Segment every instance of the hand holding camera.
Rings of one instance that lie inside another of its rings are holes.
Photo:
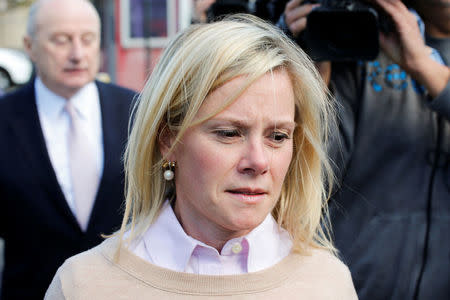
[[[380,45],[383,50],[392,60],[398,64],[412,76],[427,88],[429,95],[433,98],[437,96],[446,86],[450,78],[450,69],[447,67],[433,60],[430,56],[432,49],[426,45],[419,29],[416,16],[408,10],[408,8],[399,0],[375,0],[377,4],[385,10],[391,18],[396,28],[395,32],[386,34],[381,32],[380,37]]]
[[[306,27],[307,17],[310,12],[316,7],[321,4],[316,4],[310,3],[302,4],[303,0],[290,0],[286,5],[284,13],[285,17],[285,21],[291,33],[294,37],[298,37],[298,36]]]
[[[391,33],[380,33],[380,45],[384,52],[394,61],[406,70],[414,72],[415,68],[419,67],[418,63],[425,58],[429,57],[431,49],[426,46],[423,38],[418,26],[417,19],[415,15],[409,11],[407,7],[399,0],[375,0],[375,2],[387,12],[391,18],[395,26],[395,31]]]

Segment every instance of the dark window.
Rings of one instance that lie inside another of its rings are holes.
[[[167,0],[130,0],[130,21],[131,27],[130,38],[136,38],[163,37],[168,37],[167,22]]]

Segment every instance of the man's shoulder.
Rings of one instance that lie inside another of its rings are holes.
[[[1,101],[12,101],[9,99],[15,99],[32,96],[33,94],[33,84],[34,83],[30,82],[12,91],[6,93],[0,96]]]
[[[128,88],[120,86],[116,84],[112,83],[106,83],[98,81],[95,82],[99,90],[101,98],[103,96],[105,96],[114,95],[114,99],[124,101],[132,101],[137,94],[137,92]],[[104,94],[109,94],[107,95]]]
[[[118,124],[127,124],[130,117],[132,109],[134,102],[137,97],[137,92],[127,88],[119,86],[115,84],[109,83],[104,83],[96,81],[96,84],[98,88],[100,102],[104,116],[109,116],[109,120]]]
[[[26,107],[28,101],[34,101],[34,92],[32,83],[29,83],[13,91],[0,96],[0,114],[5,115],[9,115],[17,108],[22,108]]]

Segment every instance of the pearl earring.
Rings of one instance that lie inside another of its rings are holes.
[[[163,174],[164,179],[168,181],[171,181],[174,177],[174,171],[176,164],[176,162],[166,161],[163,163],[163,167],[165,170]]]

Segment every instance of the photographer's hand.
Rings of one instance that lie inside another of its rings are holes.
[[[286,5],[284,13],[285,18],[285,22],[289,29],[289,30],[294,37],[297,37],[306,27],[307,15],[311,12],[313,8],[317,7],[320,4],[302,4],[303,0],[290,0]]]
[[[395,62],[408,72],[414,78],[426,87],[431,97],[436,97],[446,86],[450,77],[450,69],[440,64],[431,58],[431,49],[426,45],[420,32],[416,18],[400,0],[375,0],[377,4],[381,7],[391,16],[396,28],[396,33],[386,35],[380,33],[380,44],[384,52]]]

